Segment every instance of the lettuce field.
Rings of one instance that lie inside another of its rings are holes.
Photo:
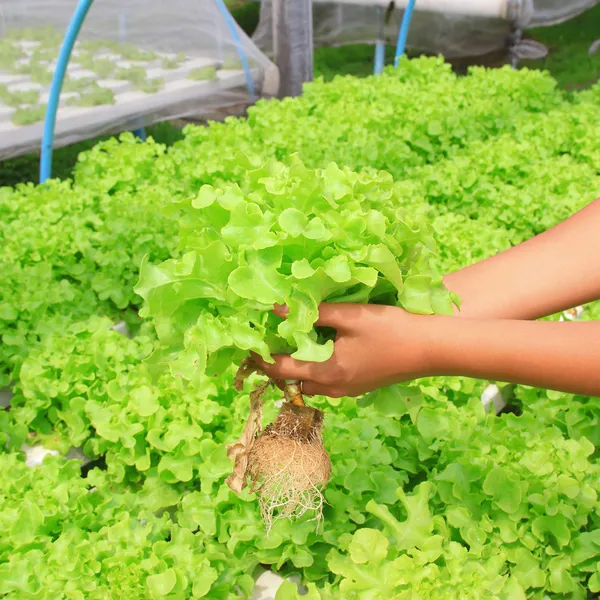
[[[600,400],[519,386],[504,387],[508,408],[497,414],[480,400],[490,382],[453,377],[431,378],[379,390],[362,398],[309,399],[325,416],[323,443],[331,459],[331,478],[324,491],[323,521],[310,514],[275,521],[267,535],[255,492],[247,487],[237,494],[225,483],[234,468],[226,449],[243,433],[258,376],[252,375],[237,392],[234,372],[251,349],[265,358],[283,350],[305,360],[326,360],[333,342],[313,329],[317,304],[325,300],[393,303],[417,313],[449,313],[455,300],[440,283],[442,275],[495,254],[548,229],[600,196],[600,85],[568,95],[543,71],[475,68],[458,78],[441,59],[419,58],[367,79],[344,77],[311,83],[300,98],[259,102],[243,117],[186,129],[183,139],[170,148],[126,134],[81,153],[72,180],[1,188],[0,387],[10,389],[10,401],[0,412],[0,597],[9,600],[162,600],[251,598],[259,570],[267,566],[285,576],[298,575],[304,586],[286,581],[275,600],[526,600],[587,600],[600,591]],[[23,448],[40,445],[55,452],[37,466],[28,466]],[[274,387],[264,394],[264,423],[275,417],[281,392]],[[290,306],[290,317],[282,324],[269,309],[282,300]],[[583,308],[582,319],[600,319],[599,301]]]

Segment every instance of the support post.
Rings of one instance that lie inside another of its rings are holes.
[[[73,48],[88,12],[92,5],[93,0],[80,0],[67,29],[57,61],[50,89],[45,118],[41,148],[40,167],[40,184],[44,182],[51,177],[52,167],[52,157],[56,119],[62,86]]]
[[[375,49],[374,70],[374,74],[381,74],[383,70],[385,61],[385,51],[384,28],[384,15],[382,7],[377,7],[378,35]]]
[[[272,20],[274,47],[274,61],[279,70],[280,76],[280,97],[301,95],[303,83],[313,80],[313,27],[312,0],[272,0],[273,16]]]
[[[256,94],[249,61],[246,55],[238,29],[239,27],[232,16],[223,0],[215,0],[218,8],[221,13],[232,36],[245,73],[247,86],[250,97],[254,102],[256,99]]]
[[[397,42],[396,51],[394,61],[394,68],[398,67],[401,56],[404,55],[408,34],[416,0],[408,0],[403,16]]]
[[[143,142],[147,141],[147,136],[145,128],[141,127],[133,130],[133,134],[139,139]]]

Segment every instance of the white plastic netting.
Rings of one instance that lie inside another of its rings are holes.
[[[450,58],[482,56],[508,47],[512,23],[524,29],[540,26],[550,25],[567,20],[597,4],[600,0],[416,0],[415,11],[412,19],[406,47],[416,51],[435,54],[441,53]],[[389,44],[395,45],[407,0],[392,2],[385,0],[346,0],[335,3],[313,0],[313,33],[315,46],[333,46],[349,44],[374,43],[379,39],[384,39]],[[252,39],[267,55],[271,55],[273,47],[272,20],[272,0],[262,0],[260,22]],[[382,38],[379,34],[382,20],[384,21]]]
[[[529,27],[548,26],[560,23],[570,19],[588,9],[598,4],[598,0],[533,0],[533,6],[534,8],[531,20],[528,24]],[[600,28],[600,23],[597,24]]]
[[[278,90],[278,74],[276,68],[233,21],[217,0],[95,0],[90,8],[74,49],[65,78],[57,120],[55,145],[59,146],[103,134],[138,128],[160,121],[181,118],[217,118],[229,109],[242,108],[261,96],[275,96]],[[0,161],[39,148],[50,83],[64,35],[77,5],[77,0],[0,0]]]

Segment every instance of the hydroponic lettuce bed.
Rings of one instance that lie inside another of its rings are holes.
[[[250,349],[275,343],[272,320],[260,318],[273,297],[292,284],[303,291],[298,307],[326,283],[331,293],[347,295],[349,283],[362,299],[381,289],[418,313],[447,310],[446,297],[435,276],[493,255],[550,227],[600,196],[599,87],[566,98],[546,73],[476,69],[459,79],[438,59],[418,59],[376,77],[311,83],[299,99],[257,103],[246,118],[186,129],[185,138],[170,149],[126,135],[81,154],[72,181],[1,189],[0,386],[11,388],[10,409],[0,410],[0,473],[0,516],[0,594],[12,600],[252,598],[263,568],[304,585],[310,600],[481,600],[583,600],[600,589],[600,465],[600,403],[598,399],[452,377],[421,380],[356,399],[310,399],[325,415],[324,443],[333,466],[321,525],[309,513],[292,523],[280,519],[266,536],[254,493],[235,494],[224,482],[233,469],[225,448],[238,438],[248,415],[253,379],[238,393],[233,386],[234,363]],[[326,339],[311,337],[311,323],[295,322],[307,353],[328,352]],[[600,305],[596,303],[551,319],[599,319]],[[57,452],[32,469],[22,448]],[[276,591],[276,600],[300,599],[297,584],[287,581]],[[280,394],[273,389],[265,398],[265,423],[274,417]],[[124,319],[130,337],[113,326]]]
[[[250,600],[273,600],[281,586],[287,581],[297,585],[301,583],[298,574],[284,579],[284,578],[270,570],[261,569],[254,575],[256,583]],[[504,409],[509,398],[509,394],[501,389],[496,385],[489,385],[483,392],[481,399],[485,410],[490,412],[497,413]],[[35,468],[41,466],[46,456],[60,456],[58,450],[51,450],[32,441],[34,445],[24,444],[21,449],[25,456],[26,465],[31,468]],[[90,459],[86,457],[80,448],[71,448],[64,454],[68,459],[80,461],[83,467],[90,463]],[[6,408],[10,406],[10,400],[12,395],[9,390],[0,391],[0,407]],[[111,328],[122,335],[130,336],[124,321]],[[306,587],[301,585],[302,592],[306,594]]]
[[[282,584],[287,581],[297,585],[301,585],[298,576],[293,576],[285,579],[268,569],[261,569],[255,576],[255,582],[253,592],[250,600],[273,600]],[[48,450],[39,445],[33,446],[24,445],[22,449],[25,455],[26,465],[32,468],[39,467],[43,462],[46,456],[56,456],[60,453],[56,451]],[[87,460],[78,451],[72,451],[67,454],[69,458],[82,461],[85,466]],[[303,592],[306,590],[305,586],[301,586]]]
[[[194,103],[203,102],[208,106],[217,98],[247,88],[247,79],[240,60],[221,60],[199,56],[178,55],[139,49],[130,44],[79,41],[75,46],[64,83],[57,116],[56,135],[58,143],[66,143],[80,131],[90,131],[92,136],[99,132],[140,127],[162,117],[187,114]],[[62,38],[49,28],[22,32],[9,32],[0,42],[0,160],[20,154],[40,141],[50,86]],[[262,86],[262,71],[251,64],[249,74],[258,90]]]

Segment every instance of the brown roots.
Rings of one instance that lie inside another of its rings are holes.
[[[261,386],[251,394],[251,408],[249,420],[240,439],[228,448],[228,454],[235,462],[234,471],[227,481],[228,485],[238,493],[245,488],[249,479],[252,492],[257,492],[262,516],[268,531],[276,520],[283,518],[295,519],[310,511],[314,511],[316,520],[321,520],[324,501],[322,491],[331,477],[331,461],[322,443],[323,412],[304,404],[299,384],[295,382],[286,385],[285,392],[286,401],[282,406],[276,419],[261,434],[262,401],[261,397],[267,384]],[[248,375],[249,368],[246,362],[241,379]]]
[[[309,511],[314,511],[316,520],[321,520],[324,501],[322,490],[327,484],[331,475],[331,461],[323,445],[321,435],[323,420],[323,413],[311,407],[298,407],[286,402],[282,407],[277,418],[254,442],[248,458],[248,472],[252,485],[252,490],[258,493],[262,517],[268,530],[278,518],[297,518]]]

